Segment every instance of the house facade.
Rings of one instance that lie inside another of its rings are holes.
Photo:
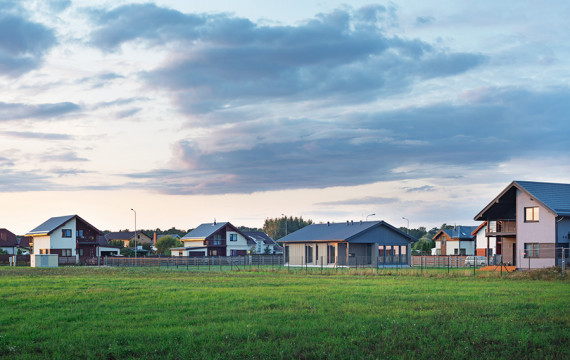
[[[411,245],[416,239],[383,221],[354,222],[349,221],[345,223],[311,224],[278,240],[283,244],[285,264],[296,266],[353,266],[375,267],[383,265],[410,265]]]
[[[180,240],[185,246],[171,249],[171,256],[184,256],[188,257],[209,256],[240,256],[247,255],[249,251],[256,243],[248,236],[228,222],[223,222],[219,223],[215,222],[202,224],[184,236]]]
[[[133,232],[127,231],[121,232],[112,232],[105,234],[105,238],[109,241],[120,241],[123,243],[123,247],[129,247],[131,242],[135,243],[134,242],[136,236],[136,242],[137,246],[145,244],[149,244],[153,243],[153,239],[152,239],[142,231]]]
[[[490,238],[496,238],[496,262],[513,265],[521,269],[533,269],[561,265],[563,250],[568,254],[570,231],[570,184],[534,182],[526,181],[513,181],[473,219],[480,221],[485,221],[489,224],[485,235],[489,240],[488,248],[492,247]]]
[[[496,254],[496,237],[492,236],[487,237],[488,227],[488,223],[485,221],[474,230],[471,234],[475,237],[476,245],[476,256],[494,257]]]
[[[442,229],[432,238],[435,242],[434,255],[474,255],[476,246],[475,237],[472,233],[477,227],[475,226],[456,226],[452,229]]]
[[[0,249],[4,251],[9,255],[16,255],[18,247],[18,241],[17,236],[10,231],[4,228],[0,228]]]
[[[248,236],[249,238],[255,242],[255,244],[250,251],[256,254],[282,254],[282,247],[277,244],[273,239],[264,232],[260,231],[244,231],[244,234]]]
[[[106,256],[120,253],[118,248],[108,246],[102,234],[102,232],[77,215],[70,215],[66,216],[54,217],[49,219],[26,234],[29,240],[31,250],[30,253],[34,255],[47,254],[56,254],[60,257],[75,258],[78,263],[80,257],[87,257]]]

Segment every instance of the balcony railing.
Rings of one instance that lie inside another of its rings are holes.
[[[206,246],[226,246],[226,240],[220,240],[216,239],[214,240],[206,240],[205,243]]]
[[[516,235],[516,220],[498,220],[496,221],[490,221],[488,228],[486,232],[487,235]]]

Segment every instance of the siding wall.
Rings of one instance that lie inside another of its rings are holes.
[[[528,268],[529,264],[529,259],[522,256],[525,242],[526,243],[554,244],[556,239],[555,228],[555,223],[556,219],[555,215],[546,208],[533,200],[525,193],[517,189],[516,201],[517,243],[517,267]],[[555,258],[540,258],[540,253],[538,258],[530,258],[530,268],[539,268],[555,266]],[[525,222],[525,207],[535,207],[539,206],[539,222]],[[552,245],[547,245],[543,248],[552,247]]]

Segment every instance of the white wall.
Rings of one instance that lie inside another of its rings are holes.
[[[555,231],[555,220],[557,216],[525,193],[517,189],[516,209],[517,235],[517,261],[518,267],[524,268],[528,268],[529,260],[521,255],[524,250],[524,244],[529,243],[554,244],[556,236]],[[530,268],[540,268],[554,266],[555,262],[555,258],[540,258],[540,253],[538,258],[530,258]],[[539,206],[539,222],[525,222],[525,207],[535,207]]]
[[[245,237],[240,234],[236,232],[231,231],[227,231],[226,236],[226,245],[227,243],[226,251],[226,256],[230,256],[231,254],[231,250],[243,250],[247,251],[249,250],[251,246],[247,244],[247,241]],[[237,241],[230,241],[230,234],[234,234],[237,235]]]
[[[476,235],[477,250],[478,249],[487,249],[487,238],[485,235],[485,233],[487,229],[487,225],[486,225],[481,228],[480,229]],[[493,250],[491,254],[496,255],[496,237],[489,237],[489,248]]]
[[[50,239],[51,249],[72,249],[72,256],[76,256],[76,218],[72,218],[71,220],[67,222],[63,225],[59,227],[50,234]],[[71,238],[62,238],[62,229],[71,229]]]

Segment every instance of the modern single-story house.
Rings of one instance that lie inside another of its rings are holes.
[[[246,235],[256,243],[252,248],[252,252],[256,254],[279,254],[279,250],[282,255],[282,247],[275,242],[271,237],[264,232],[260,231],[244,231],[245,236]]]
[[[452,229],[441,229],[433,238],[435,241],[434,255],[474,255],[476,246],[475,237],[472,233],[478,226],[456,226]]]
[[[49,219],[26,234],[30,239],[31,254],[35,255],[44,254],[56,254],[60,257],[75,257],[78,263],[80,257],[90,257],[114,255],[119,255],[119,248],[109,246],[103,236],[102,232],[77,215],[68,215],[66,216],[54,217]]]
[[[17,236],[10,231],[4,228],[0,228],[0,249],[4,251],[9,255],[13,255],[17,254],[18,245],[18,241]]]
[[[234,226],[228,222],[217,223],[215,220],[213,223],[208,223],[202,224],[184,236],[180,239],[183,243],[185,247],[174,248],[170,249],[172,256],[240,256],[247,255],[249,250],[256,245],[255,241]]]
[[[129,247],[131,240],[134,244],[135,238],[135,231],[123,231],[121,232],[110,232],[104,235],[107,241],[119,241],[123,242],[123,247]],[[136,242],[137,246],[145,244],[149,244],[153,243],[153,239],[152,239],[142,231],[136,231]]]
[[[311,224],[278,240],[284,245],[284,262],[289,265],[326,266],[364,266],[375,267],[381,265],[406,265],[411,263],[411,244],[418,240],[391,225],[383,221],[371,221],[361,222],[348,221],[344,223]]]
[[[485,221],[489,224],[485,235],[489,240],[486,248],[491,249],[491,239],[496,238],[496,263],[509,264],[521,269],[550,267],[561,264],[563,250],[568,254],[570,231],[570,184],[523,181],[513,181],[482,210],[473,218],[478,221]]]

